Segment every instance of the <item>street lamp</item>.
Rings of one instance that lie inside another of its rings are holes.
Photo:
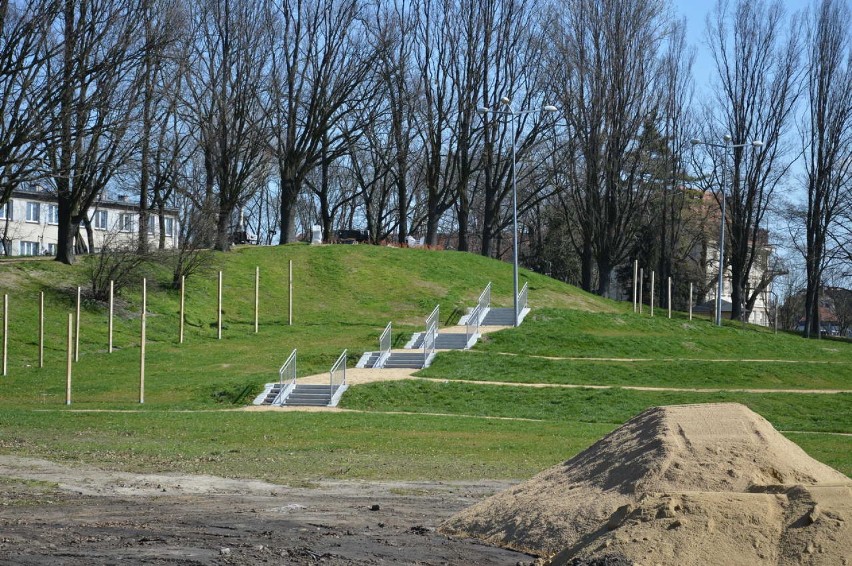
[[[726,206],[725,167],[723,163],[721,190],[722,194],[721,213],[719,248],[719,271],[717,287],[715,322],[717,326],[722,326],[722,298],[724,270],[724,252],[725,240]],[[754,148],[758,148],[764,146],[763,141],[755,140],[746,143],[732,144],[732,137],[727,134],[723,138],[725,144],[711,143],[696,139],[691,140],[691,145],[703,145],[722,148],[726,149],[726,158],[731,149],[750,146]]]
[[[515,117],[542,112],[557,112],[557,107],[550,105],[546,105],[540,108],[521,110],[516,110],[512,107],[510,98],[503,96],[500,101],[507,109],[503,110],[494,109],[487,107],[480,107],[477,111],[481,114],[490,114],[508,116],[511,126],[512,166],[512,199],[513,221],[513,301],[514,307],[513,326],[517,327],[519,323],[518,300],[518,244],[517,211],[516,166],[515,127]]]

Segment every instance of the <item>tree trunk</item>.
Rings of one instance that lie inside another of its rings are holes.
[[[296,206],[298,197],[301,187],[300,181],[294,178],[287,178],[282,176],[280,181],[281,185],[281,207],[279,244],[284,244],[291,243],[296,241]]]
[[[610,290],[610,283],[612,271],[613,269],[608,260],[603,260],[599,259],[597,262],[598,272],[598,285],[596,293],[602,297],[606,297]]]
[[[222,204],[217,217],[216,234],[214,249],[225,252],[229,251],[231,246],[231,240],[229,232],[230,219],[233,210]]]
[[[469,232],[470,209],[469,200],[466,196],[460,196],[460,201],[458,209],[458,250],[467,252],[469,249],[469,240],[468,236]]]
[[[587,238],[584,238],[583,247],[581,255],[581,288],[588,292],[592,292],[593,276],[593,255],[591,243]]]

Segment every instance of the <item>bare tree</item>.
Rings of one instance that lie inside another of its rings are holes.
[[[217,220],[213,244],[216,250],[227,251],[231,244],[231,224],[235,212],[257,188],[264,175],[263,166],[267,157],[268,127],[266,109],[268,105],[265,83],[271,64],[267,32],[269,14],[265,3],[251,0],[199,0],[196,6],[196,48],[190,86],[196,110],[195,117],[201,151],[204,157],[207,191],[203,207],[215,210]]]
[[[80,226],[87,219],[87,212],[127,158],[131,148],[128,137],[136,91],[133,87],[133,70],[138,61],[141,47],[135,42],[138,23],[136,3],[116,0],[65,0],[57,40],[62,46],[61,53],[47,65],[46,80],[58,90],[58,104],[43,116],[46,128],[57,134],[46,137],[46,154],[58,202],[58,231],[57,260],[69,264],[74,263]]]
[[[191,139],[185,123],[179,116],[185,89],[189,47],[189,10],[178,0],[141,0],[141,17],[144,49],[138,69],[137,87],[140,91],[140,104],[136,158],[133,169],[138,175],[139,218],[138,245],[140,253],[147,253],[149,246],[149,210],[153,207],[160,220],[159,248],[165,245],[164,209],[175,184],[174,172],[178,160],[186,158],[186,150]]]
[[[707,20],[707,34],[718,77],[717,97],[708,113],[713,117],[706,137],[721,140],[725,134],[731,136],[732,150],[711,153],[716,170],[730,167],[730,187],[727,202],[728,239],[729,260],[732,277],[732,319],[740,319],[743,308],[749,313],[766,286],[749,289],[749,277],[756,260],[765,254],[765,235],[764,218],[777,185],[792,163],[785,137],[800,90],[799,41],[794,31],[795,21],[787,29],[783,5],[780,1],[771,2],[738,0],[732,10],[726,1],[719,0],[713,15]],[[744,146],[754,139],[764,143],[759,151]]]
[[[542,132],[552,132],[553,119],[552,115],[535,112],[508,117],[515,120],[514,141],[510,134],[512,129],[508,120],[488,114],[483,116],[484,126],[478,159],[477,190],[482,194],[475,197],[481,199],[481,254],[487,256],[500,256],[499,241],[505,228],[512,225],[512,170],[511,147],[514,143],[517,164],[515,174],[518,190],[518,214],[522,215],[542,198],[537,167],[542,161],[541,155],[531,156],[540,148]],[[511,2],[489,2],[483,11],[482,57],[486,58],[479,77],[472,77],[479,80],[479,104],[502,110],[508,110],[501,101],[504,97],[509,99],[514,110],[537,110],[550,101],[544,101],[548,69],[541,63],[545,52],[539,13],[534,2],[519,0]],[[462,161],[459,185],[466,184],[470,165]],[[456,129],[464,134],[466,130],[464,122]],[[465,189],[460,186],[457,193]]]
[[[574,245],[580,255],[582,288],[608,294],[613,269],[624,260],[632,249],[655,182],[648,182],[645,168],[650,144],[656,139],[645,127],[655,124],[659,109],[659,91],[656,84],[661,44],[668,31],[662,2],[657,1],[573,0],[552,33],[558,56],[552,63],[556,80],[554,90],[559,96],[575,146],[571,159],[566,161],[571,207],[579,226]],[[597,273],[597,285],[593,286],[595,266]]]
[[[355,0],[283,0],[273,28],[276,32],[271,50],[273,103],[271,115],[273,131],[272,151],[277,160],[280,183],[280,224],[279,244],[295,241],[297,204],[306,175],[325,158],[336,158],[346,152],[346,133],[340,127],[345,117],[369,98],[364,80],[370,71],[374,57],[363,31],[366,7]],[[327,138],[325,156],[323,152],[323,137]]]
[[[409,185],[409,170],[416,156],[415,139],[415,105],[421,94],[416,82],[413,53],[417,39],[415,33],[417,11],[410,1],[388,3],[377,11],[373,34],[377,58],[376,95],[370,112],[376,112],[363,122],[366,126],[365,137],[371,162],[370,175],[365,175],[365,168],[358,164],[364,162],[364,152],[350,151],[365,201],[368,229],[375,243],[384,238],[385,213],[392,196],[385,190],[391,183],[394,190],[397,242],[404,242],[409,233],[409,218],[412,195]]]
[[[832,244],[830,235],[844,206],[848,204],[852,166],[848,150],[852,140],[852,44],[850,36],[850,9],[842,0],[821,0],[809,16],[807,38],[807,111],[802,129],[807,183],[806,242],[805,257],[807,281],[805,297],[805,336],[820,338],[820,295],[823,284],[823,275],[831,257],[831,251],[826,247]]]
[[[45,67],[50,57],[55,53],[56,45],[50,42],[50,25],[58,13],[61,5],[56,1],[19,3],[0,0],[0,207],[7,203],[13,190],[23,182],[33,180],[41,174],[44,164],[41,158],[42,146],[41,141],[47,133],[40,119],[41,114],[55,103],[55,96],[45,78]]]
[[[695,54],[688,46],[686,39],[686,21],[679,21],[674,23],[662,61],[661,101],[660,131],[664,145],[660,151],[664,169],[663,174],[664,186],[658,193],[658,204],[656,222],[660,253],[657,271],[662,282],[671,277],[682,286],[694,282],[688,267],[688,257],[695,249],[694,236],[699,232],[691,229],[691,215],[685,213],[692,193],[686,186],[687,180],[685,163],[689,150],[692,91],[691,69]],[[664,285],[660,285],[658,304],[668,307],[668,295]]]

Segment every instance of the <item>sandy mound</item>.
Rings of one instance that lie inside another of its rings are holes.
[[[639,564],[852,564],[852,480],[813,459],[754,412],[739,404],[710,404],[650,408],[575,457],[455,515],[441,527],[446,534],[474,537],[499,545],[554,558],[552,564],[634,563]]]

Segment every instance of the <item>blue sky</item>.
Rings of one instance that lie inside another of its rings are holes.
[[[707,88],[715,71],[705,39],[705,22],[707,14],[713,11],[716,4],[715,0],[672,0],[671,5],[676,14],[687,18],[687,37],[696,50],[696,57],[693,69],[697,95]],[[811,4],[814,0],[785,0],[784,2],[788,15],[804,9]],[[729,0],[732,6],[737,0]]]

